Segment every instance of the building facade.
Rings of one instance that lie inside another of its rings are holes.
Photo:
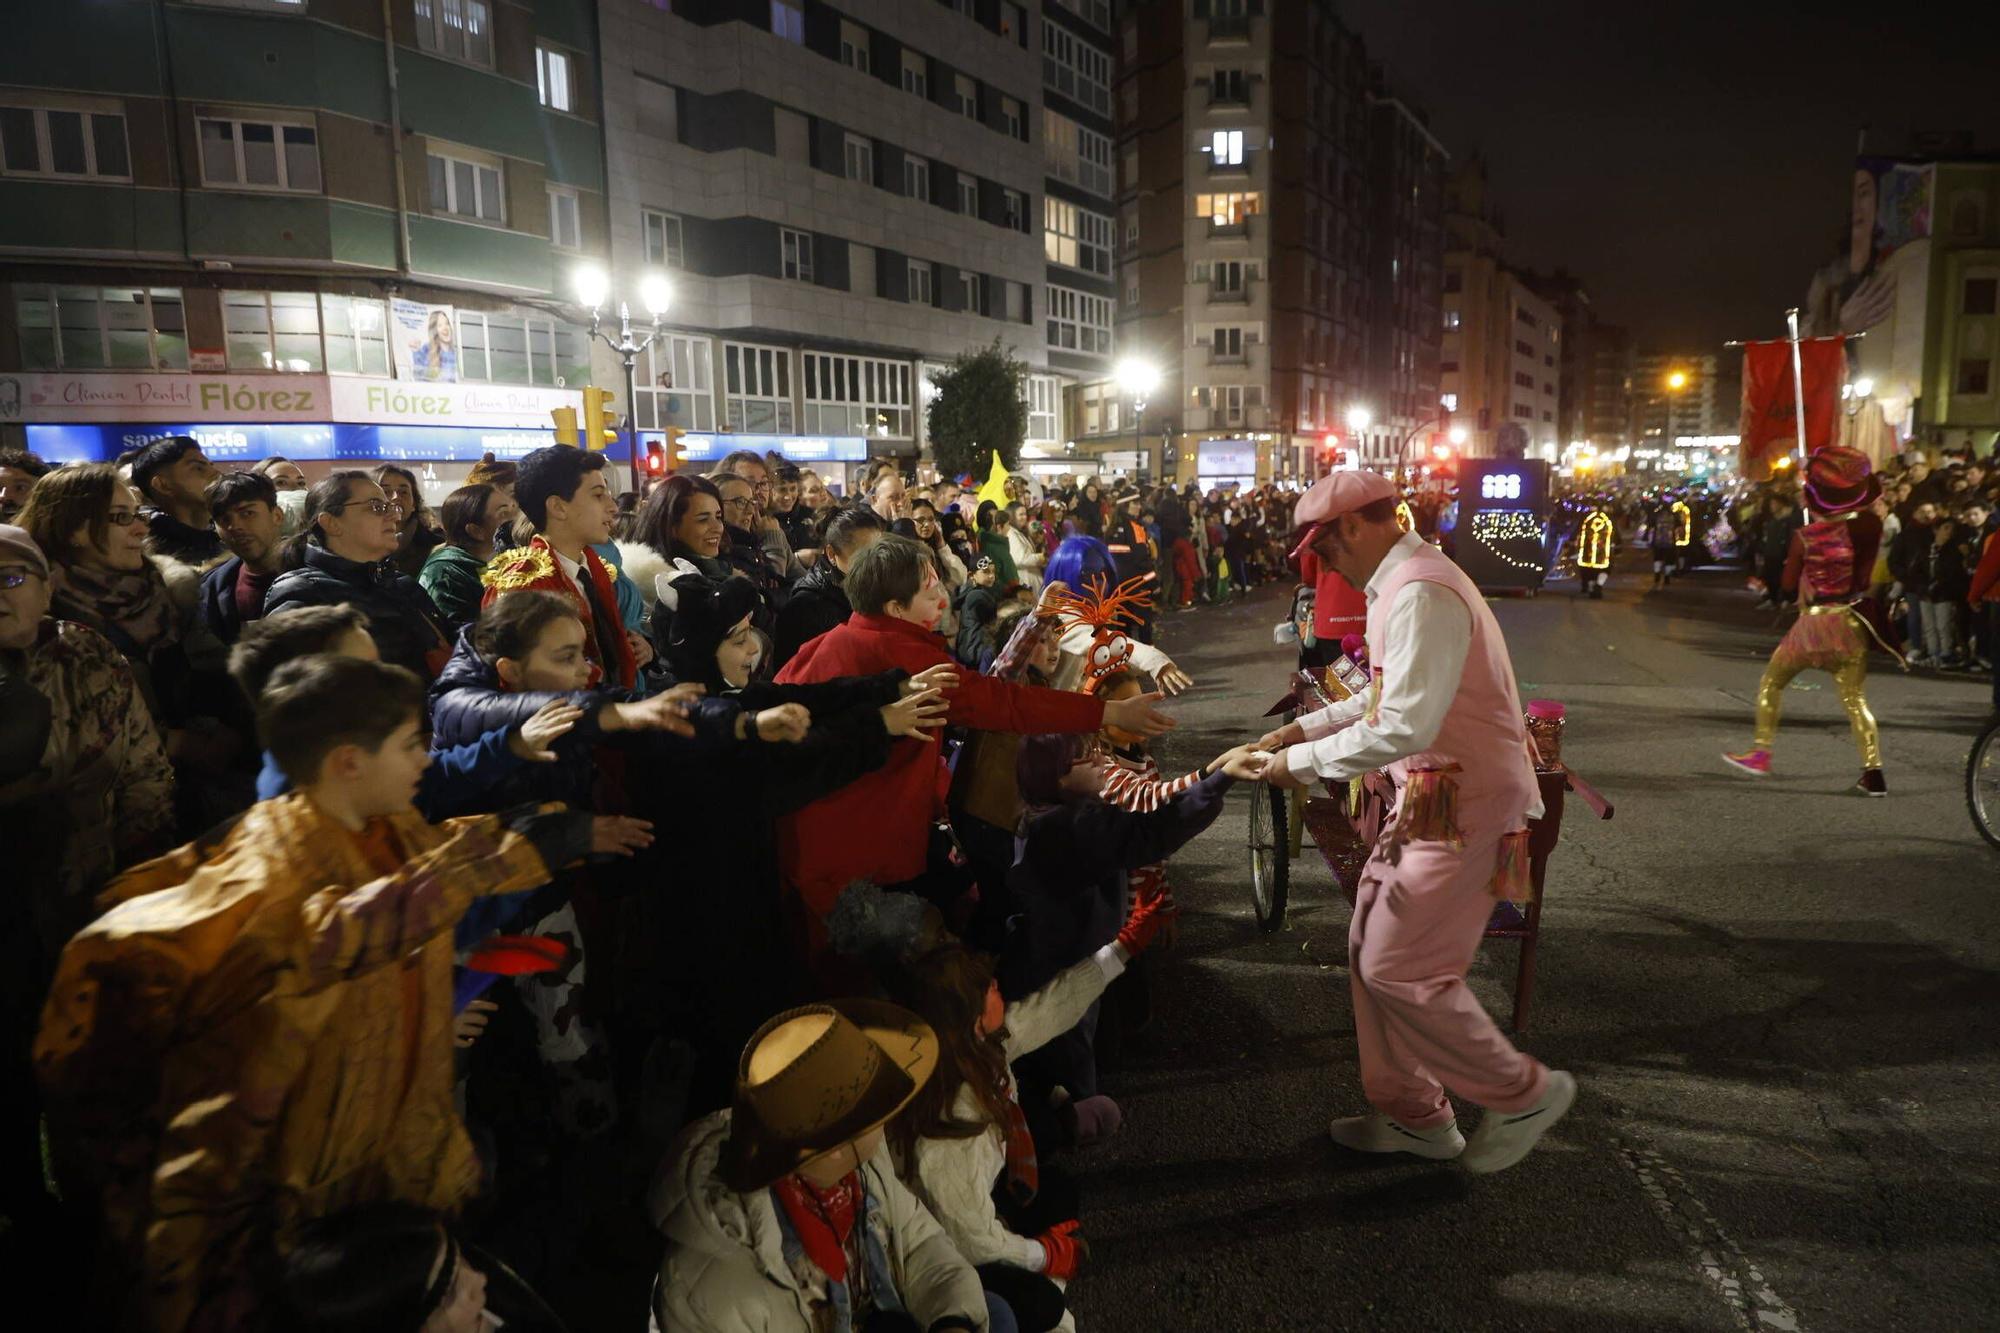
[[[1582,424],[1582,441],[1600,453],[1630,447],[1633,442],[1634,381],[1633,350],[1629,332],[1620,326],[1599,323],[1593,326],[1587,373],[1591,377]]]
[[[1033,368],[1029,439],[1049,445],[1061,437],[1060,404],[1049,377],[1042,215],[1041,15],[1020,5],[897,4],[889,0],[681,0],[601,6],[613,287],[663,268],[675,287],[668,332],[641,361],[636,410],[643,440],[671,425],[689,432],[693,459],[739,447],[774,448],[802,464],[830,467],[836,485],[873,456],[914,460],[923,446],[926,370],[997,340]]]
[[[1496,452],[1501,456],[1536,458],[1554,462],[1561,456],[1558,416],[1562,400],[1562,316],[1555,305],[1536,291],[1522,275],[1510,271],[1505,274],[1505,305],[1495,323],[1502,326],[1506,346],[1502,355],[1508,379],[1504,387],[1505,414],[1496,430]]]
[[[1162,379],[1147,409],[1141,467],[1203,484],[1316,476],[1337,458],[1388,464],[1411,427],[1436,412],[1443,152],[1409,104],[1387,94],[1361,40],[1323,0],[1265,7],[1261,0],[1141,0],[1120,16],[1117,98],[1119,353],[1158,366]],[[1114,382],[1103,389],[1128,415],[1083,415],[1076,443],[1081,451],[1112,457],[1136,448],[1122,389]],[[1370,422],[1358,439],[1347,423],[1355,408]]]
[[[0,335],[0,430],[52,460],[105,460],[163,433],[193,433],[218,460],[246,460],[277,452],[314,466],[346,460],[405,459],[430,472],[425,489],[441,494],[448,467],[549,442],[551,407],[575,405],[590,366],[586,334],[557,293],[563,267],[605,251],[605,178],[596,108],[594,7],[586,3],[410,0],[248,0],[230,5],[109,0],[88,6],[36,6],[17,15],[0,62],[0,243],[8,257]]]
[[[1440,396],[1443,406],[1452,412],[1455,427],[1465,432],[1464,452],[1475,457],[1495,457],[1500,443],[1499,428],[1509,419],[1507,402],[1511,373],[1511,316],[1508,310],[1509,276],[1505,267],[1503,219],[1489,198],[1484,164],[1476,154],[1454,164],[1447,186],[1441,308]]]
[[[1641,458],[1650,456],[1644,451],[1670,448],[1681,437],[1707,437],[1717,433],[1717,390],[1718,358],[1715,354],[1641,350],[1632,358],[1633,448]]]

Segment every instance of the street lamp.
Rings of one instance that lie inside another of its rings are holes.
[[[639,296],[653,324],[643,341],[635,341],[628,302],[621,299],[617,305],[618,331],[616,339],[602,329],[604,306],[610,295],[610,278],[604,269],[595,265],[582,265],[573,274],[573,287],[579,302],[591,311],[590,335],[619,355],[625,376],[627,433],[632,487],[635,492],[641,489],[640,451],[637,438],[636,395],[636,360],[664,333],[660,323],[671,303],[672,288],[664,274],[649,270],[639,282]]]
[[[1666,384],[1670,390],[1678,391],[1684,388],[1688,381],[1688,377],[1684,371],[1674,370],[1667,375]]]
[[[1133,400],[1135,440],[1139,453],[1143,456],[1145,443],[1143,417],[1149,399],[1159,386],[1162,374],[1157,366],[1143,358],[1131,357],[1120,362],[1115,369],[1115,378],[1122,392]]]

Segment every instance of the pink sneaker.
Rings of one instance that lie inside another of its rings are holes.
[[[1768,750],[1754,749],[1740,754],[1724,753],[1723,757],[1726,763],[1747,774],[1757,777],[1769,777],[1771,770],[1771,756]]]

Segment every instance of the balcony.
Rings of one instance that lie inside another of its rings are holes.
[[[1211,304],[1247,304],[1250,298],[1247,286],[1225,287],[1211,282],[1208,288],[1208,299]]]
[[[1209,347],[1207,364],[1211,366],[1247,366],[1250,361],[1246,351],[1229,352]]]

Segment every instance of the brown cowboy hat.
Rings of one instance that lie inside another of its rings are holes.
[[[729,1137],[722,1149],[721,1176],[731,1188],[744,1193],[768,1187],[813,1159],[866,1135],[895,1116],[931,1077],[938,1059],[938,1041],[931,1027],[913,1012],[885,1002],[855,998],[791,1009],[767,1021],[748,1042],[739,1063]]]
[[[1871,504],[1880,495],[1880,479],[1874,475],[1868,457],[1852,448],[1828,445],[1814,451],[1808,461],[1804,485],[1814,510],[1826,513],[1842,513]]]

